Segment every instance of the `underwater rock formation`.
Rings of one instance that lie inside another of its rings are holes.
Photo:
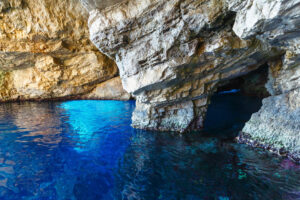
[[[0,100],[5,101],[37,99],[77,98],[90,92],[96,88],[98,84],[108,80],[118,75],[118,70],[114,62],[98,51],[90,41],[88,28],[87,24],[88,14],[78,0],[66,0],[62,1],[56,0],[4,0],[0,2]],[[93,97],[98,98],[95,93]]]
[[[89,20],[90,38],[100,51],[116,61],[125,90],[134,95],[137,100],[136,107],[132,118],[134,127],[144,129],[176,131],[183,132],[190,129],[194,130],[202,127],[210,97],[223,83],[248,73],[264,65],[269,64],[269,80],[266,86],[271,96],[265,99],[261,110],[252,116],[251,120],[247,123],[239,140],[243,142],[246,137],[274,147],[283,149],[300,155],[299,113],[300,59],[300,0],[278,0],[274,1],[262,0],[135,0],[119,1],[114,5],[103,9],[95,5],[108,1],[95,0],[91,1],[81,0],[89,10]]]

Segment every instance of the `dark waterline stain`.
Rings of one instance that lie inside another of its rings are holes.
[[[134,102],[106,101],[85,101],[12,103],[0,105],[0,199],[35,199],[39,200],[54,199],[62,199],[97,200],[122,199],[126,200],[141,199],[151,200],[156,199],[170,200],[175,199],[215,199],[219,200],[236,199],[300,199],[300,168],[286,160],[274,157],[265,151],[247,147],[221,138],[236,134],[236,124],[244,123],[243,109],[230,118],[228,113],[231,109],[240,110],[235,107],[237,102],[245,102],[246,107],[256,104],[251,100],[240,101],[242,97],[233,95],[232,98],[225,96],[223,103],[217,99],[210,109],[207,124],[206,137],[201,132],[182,135],[135,130],[130,127],[131,119],[131,114],[134,108]],[[217,110],[222,112],[214,117]],[[232,118],[225,123],[223,119]],[[215,126],[210,129],[208,125]],[[231,98],[240,99],[235,101]]]

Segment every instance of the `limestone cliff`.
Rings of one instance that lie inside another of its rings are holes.
[[[242,38],[251,38],[256,37],[260,40],[284,51],[283,55],[277,59],[269,62],[269,81],[266,86],[272,96],[263,100],[263,105],[259,112],[254,114],[250,120],[245,126],[242,134],[238,137],[239,141],[269,149],[279,154],[286,155],[295,160],[300,161],[300,9],[300,1],[294,0],[266,1],[254,0],[252,1],[247,1],[244,7],[238,13],[234,29],[238,36]]]
[[[89,23],[91,40],[103,53],[116,60],[125,90],[135,95],[137,102],[137,107],[133,115],[133,126],[138,128],[160,130],[184,131],[189,128],[196,129],[201,128],[210,96],[217,88],[220,82],[245,74],[257,68],[268,60],[283,53],[258,39],[243,40],[237,36],[232,29],[236,15],[225,1],[170,0],[166,1],[150,0],[131,0],[103,10],[95,9],[90,12]]]
[[[299,110],[299,92],[300,78],[299,74],[300,30],[300,0],[294,0],[138,0],[128,0],[113,2],[105,9],[96,6],[109,1],[101,0],[82,0],[83,4],[89,9],[89,20],[90,38],[100,51],[116,61],[125,90],[135,96],[137,100],[137,106],[132,118],[134,127],[144,129],[182,131],[189,129],[198,129],[202,127],[210,96],[226,81],[250,72],[266,64],[269,64],[269,82],[265,85],[272,96],[264,100],[264,104],[260,111],[254,115],[244,128],[244,134],[239,138],[252,138],[257,141],[268,144],[276,149],[282,148],[300,157]]]
[[[239,77],[268,64],[269,70],[269,79],[266,86],[271,96],[264,100],[261,110],[254,114],[239,137],[239,141],[268,148],[276,152],[288,155],[295,159],[300,159],[300,11],[300,0],[126,0],[1,0],[0,5],[0,101],[38,99],[77,98],[102,99],[129,99],[131,94],[137,99],[136,107],[132,118],[134,127],[143,129],[177,131],[196,130],[202,128],[210,98],[214,92],[234,78]]]
[[[88,14],[78,0],[2,0],[0,3],[0,100],[3,101],[37,99],[80,98],[94,90],[101,83],[118,75],[118,70],[114,62],[98,51],[90,41],[87,23]],[[95,94],[93,98],[98,98]]]

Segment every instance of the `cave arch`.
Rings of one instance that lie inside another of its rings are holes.
[[[220,83],[215,94],[210,97],[210,103],[208,107],[203,127],[204,127],[202,132],[205,134],[212,135],[219,137],[231,138],[235,138],[242,129],[253,113],[257,112],[262,106],[262,99],[268,97],[270,95],[265,86],[268,81],[268,65],[264,64],[256,70],[253,71],[243,76],[238,77],[233,79],[224,81]]]

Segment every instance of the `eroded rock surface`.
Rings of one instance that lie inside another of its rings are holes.
[[[252,116],[251,120],[247,123],[240,137],[240,141],[254,141],[277,150],[288,152],[300,158],[299,148],[300,144],[299,118],[300,55],[300,0],[294,0],[219,0],[129,0],[105,9],[100,9],[90,3],[83,0],[90,8],[89,26],[91,39],[101,52],[114,59],[117,63],[125,90],[135,96],[137,100],[137,106],[132,118],[134,127],[145,129],[183,131],[190,129],[198,129],[202,126],[210,96],[224,82],[245,74],[267,64],[269,65],[269,80],[266,87],[271,96],[265,99],[261,110]]]
[[[67,0],[63,1],[53,0],[1,0],[0,5],[0,97],[2,101],[30,99],[44,99],[67,98],[78,96],[86,98],[113,99],[129,99],[131,94],[137,99],[137,105],[132,118],[134,127],[145,129],[175,131],[183,132],[202,128],[211,95],[221,86],[232,79],[246,74],[267,64],[269,68],[269,80],[266,87],[271,96],[264,99],[262,109],[251,117],[238,140],[258,146],[266,147],[278,152],[287,154],[296,159],[300,159],[299,119],[300,91],[300,0],[126,0]],[[80,2],[89,12],[89,33],[87,26],[87,12],[81,7]],[[120,78],[115,78],[118,74],[119,67]],[[121,89],[121,80],[125,90]],[[115,60],[116,66],[111,59]]]
[[[93,42],[103,53],[116,60],[125,90],[135,96],[137,100],[137,107],[133,115],[133,126],[137,128],[160,130],[170,130],[182,132],[188,129],[198,129],[202,127],[205,114],[210,95],[217,89],[218,83],[247,73],[257,68],[271,58],[281,54],[281,51],[255,38],[243,40],[236,36],[232,28],[235,21],[235,11],[240,3],[229,5],[227,1],[221,1],[205,0],[201,1],[189,0],[170,0],[166,1],[158,0],[129,1],[103,10],[95,9],[90,12],[89,24],[90,30],[90,37]]]
[[[83,96],[82,98],[87,99],[94,99],[113,100],[129,100],[131,97],[131,95],[124,90],[122,86],[122,83],[120,77],[116,77],[114,78],[109,80],[105,82],[98,84],[94,90],[88,94]]]
[[[279,48],[285,52],[283,56],[269,62],[269,81],[266,86],[272,96],[263,100],[263,105],[259,112],[254,114],[244,128],[242,133],[239,138],[239,141],[249,143],[252,145],[270,149],[280,154],[285,154],[294,159],[300,161],[300,98],[300,38],[300,0],[286,0],[268,1],[248,0],[243,8],[238,12],[236,22],[233,29],[242,38],[257,38],[263,42],[268,43],[274,47]]]
[[[81,1],[83,6],[88,10],[95,9],[95,8],[100,9],[105,9],[107,7],[117,5],[119,3],[127,1],[125,0],[79,0]]]
[[[81,96],[90,92],[100,83],[117,76],[118,70],[114,62],[106,56],[99,52],[89,40],[89,33],[87,24],[88,14],[81,4],[79,0],[66,0],[62,1],[56,0],[2,0],[0,3],[0,101],[36,99],[72,98],[76,96]]]

